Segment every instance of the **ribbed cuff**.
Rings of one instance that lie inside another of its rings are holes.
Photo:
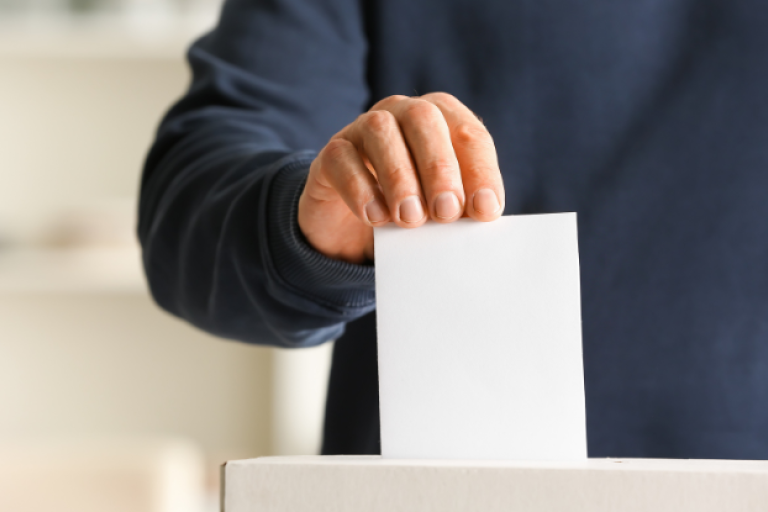
[[[298,226],[298,202],[306,181],[311,158],[302,158],[290,162],[277,172],[271,183],[267,208],[268,242],[275,270],[285,285],[294,293],[319,304],[346,312],[362,314],[375,308],[374,265],[358,265],[328,258],[311,247]]]

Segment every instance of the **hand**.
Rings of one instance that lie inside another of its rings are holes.
[[[493,140],[481,121],[455,97],[445,93],[434,93],[419,97],[391,96],[380,101],[333,137],[311,164],[308,179],[299,201],[298,222],[303,234],[314,248],[328,257],[358,263],[373,259],[373,227],[392,222],[404,228],[417,228],[430,219],[442,223],[452,222],[465,215],[479,221],[493,221],[504,211],[505,195]]]

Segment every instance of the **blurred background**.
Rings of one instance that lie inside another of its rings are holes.
[[[308,350],[284,351],[215,339],[159,311],[147,293],[134,232],[140,167],[161,115],[182,92],[190,80],[183,56],[189,43],[216,23],[220,0],[0,0],[0,511],[45,511],[206,512],[218,509],[218,468],[223,461],[275,454],[317,453],[331,345]]]

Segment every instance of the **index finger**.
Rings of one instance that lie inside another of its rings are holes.
[[[455,97],[446,93],[433,93],[420,97],[434,104],[440,109],[448,125],[454,150],[459,163],[466,199],[465,213],[471,218],[481,221],[490,221],[500,217],[504,210],[505,196],[503,181],[493,140],[489,132],[473,112]]]

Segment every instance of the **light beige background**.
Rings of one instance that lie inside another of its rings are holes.
[[[180,439],[204,458],[208,492],[215,492],[218,465],[225,460],[272,454],[314,453],[318,448],[330,346],[304,351],[284,351],[216,339],[160,311],[150,299],[140,271],[138,250],[133,232],[140,169],[160,116],[184,90],[190,78],[182,54],[197,31],[179,31],[145,37],[121,26],[95,26],[41,31],[4,31],[0,37],[0,387],[0,452],[12,450],[16,458],[24,448],[44,445],[75,446],[96,442],[117,464],[126,447],[146,441],[147,453],[171,453],[154,449],[160,439],[173,445]]]

